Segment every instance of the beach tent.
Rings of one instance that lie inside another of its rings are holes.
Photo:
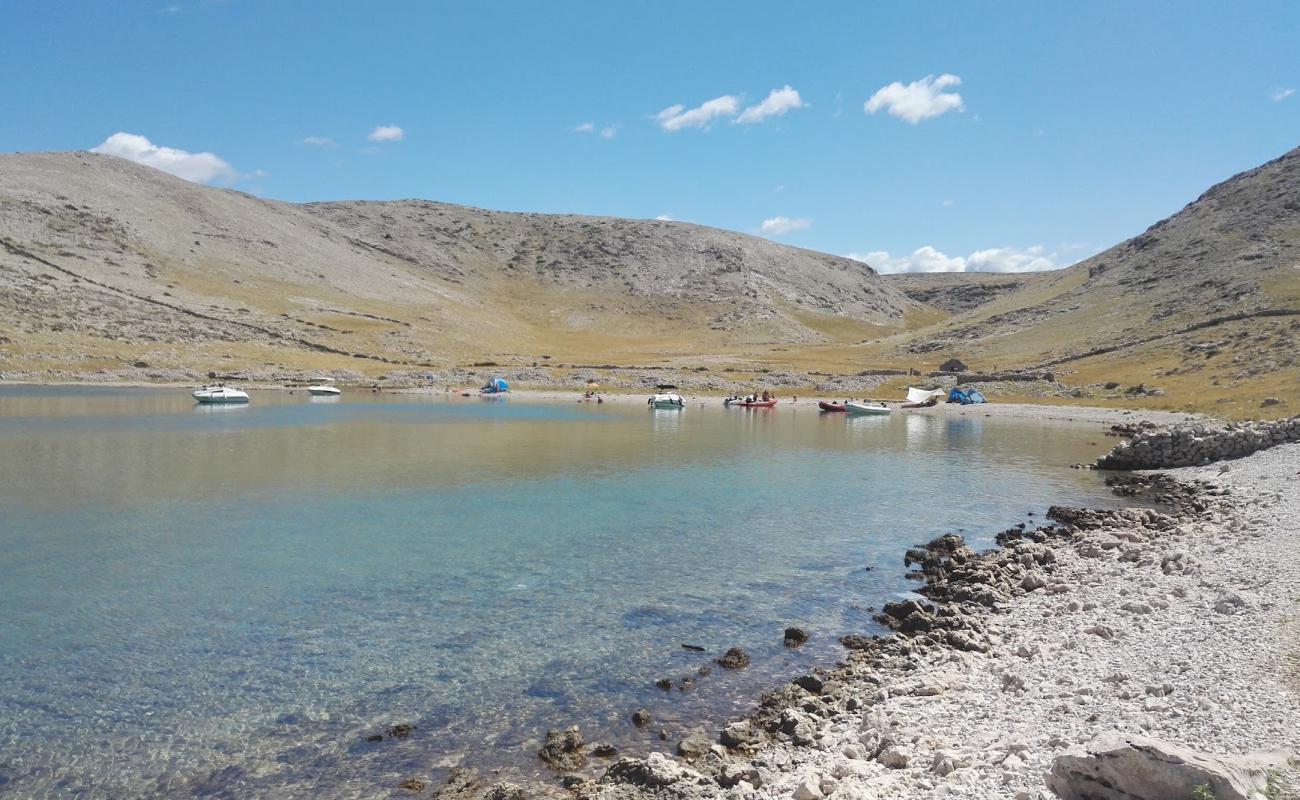
[[[502,378],[498,376],[491,379],[488,384],[481,388],[480,391],[487,394],[495,394],[509,391],[509,384]]]
[[[985,398],[977,389],[965,390],[955,388],[949,393],[947,403],[959,403],[965,405],[982,403],[987,402]]]
[[[944,390],[926,390],[908,386],[907,395],[905,402],[909,404],[924,404],[928,402],[933,398],[943,398],[945,394]]]

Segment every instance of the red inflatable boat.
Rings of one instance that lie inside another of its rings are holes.
[[[826,401],[818,401],[819,408],[824,411],[835,412],[845,412],[846,408],[844,404],[840,404]]]

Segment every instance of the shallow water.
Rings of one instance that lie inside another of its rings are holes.
[[[900,557],[909,545],[958,528],[978,540],[1057,503],[1115,504],[1092,472],[1067,469],[1105,450],[1098,427],[983,417],[975,410],[848,419],[806,405],[772,411],[689,406],[683,411],[650,411],[633,398],[601,405],[359,394],[324,402],[286,393],[255,393],[249,408],[194,407],[184,391],[0,387],[0,791],[24,796],[387,797],[405,777],[438,778],[459,762],[531,774],[545,728],[580,723],[589,741],[609,741],[626,750],[668,749],[682,731],[747,710],[760,690],[840,655],[839,634],[876,631],[868,609],[908,589]],[[753,666],[735,674],[717,668],[688,692],[657,690],[654,680],[691,674],[733,644],[751,651]],[[814,640],[798,652],[781,647],[781,631],[789,623],[808,628]],[[365,741],[397,722],[418,726],[406,740]],[[638,706],[650,709],[656,723],[640,731],[627,718]]]

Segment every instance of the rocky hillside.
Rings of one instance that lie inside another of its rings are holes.
[[[965,303],[972,309],[910,339],[904,348],[912,353],[961,350],[971,357],[1017,358],[1045,363],[1065,363],[1108,348],[1126,348],[1195,330],[1208,330],[1236,318],[1264,317],[1300,309],[1300,151],[1299,147],[1280,158],[1214,186],[1176,214],[1153,225],[1141,234],[1063,271],[1028,278],[1018,290],[987,300],[995,276],[945,276],[946,287],[927,290],[904,283],[899,285],[911,295],[957,310]]]
[[[821,343],[900,329],[919,306],[859,262],[687,223],[496,212],[425,201],[288,204],[194,184],[121,159],[87,153],[0,155],[0,369],[55,368],[82,372],[140,361],[164,367],[219,368],[225,363],[277,367],[443,365],[474,359],[529,360],[548,354],[580,360],[631,359],[745,349],[761,342]]]
[[[895,283],[913,298],[958,312],[933,326],[895,337],[875,352],[875,358],[902,361],[957,356],[977,369],[1023,367],[1049,369],[1086,388],[1083,397],[1110,391],[1123,403],[1149,395],[1176,397],[1199,408],[1241,415],[1255,409],[1289,402],[1300,405],[1300,153],[1300,147],[1275,160],[1216,185],[1174,215],[1149,227],[1145,232],[1063,271],[1018,277],[1023,286],[992,296],[1005,276],[946,275],[904,279]]]
[[[652,367],[730,372],[729,381],[744,383],[786,373],[789,385],[825,383],[827,373],[930,371],[954,355],[978,372],[1051,371],[1059,391],[1090,401],[1206,410],[1239,416],[1290,411],[1300,403],[1300,160],[1299,149],[1214,186],[1171,218],[1067,270],[1029,275],[948,274],[881,277],[859,262],[687,223],[496,212],[426,201],[289,204],[194,184],[112,157],[86,153],[0,155],[0,372],[46,378],[86,376],[189,379],[213,370],[270,378],[323,368],[367,376],[483,364],[525,369],[555,365]],[[565,386],[575,372],[550,376]]]
[[[957,314],[972,310],[1006,295],[1022,291],[1030,282],[1042,279],[1042,275],[1035,273],[982,273],[948,272],[944,273],[902,273],[887,275],[886,280],[912,299],[952,314]]]

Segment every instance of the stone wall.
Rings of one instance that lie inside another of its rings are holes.
[[[1120,443],[1108,454],[1098,459],[1094,466],[1099,469],[1124,470],[1159,469],[1203,465],[1222,460],[1239,458],[1280,444],[1300,441],[1300,416],[1267,422],[1248,422],[1223,425],[1189,424],[1138,432],[1130,441]]]

